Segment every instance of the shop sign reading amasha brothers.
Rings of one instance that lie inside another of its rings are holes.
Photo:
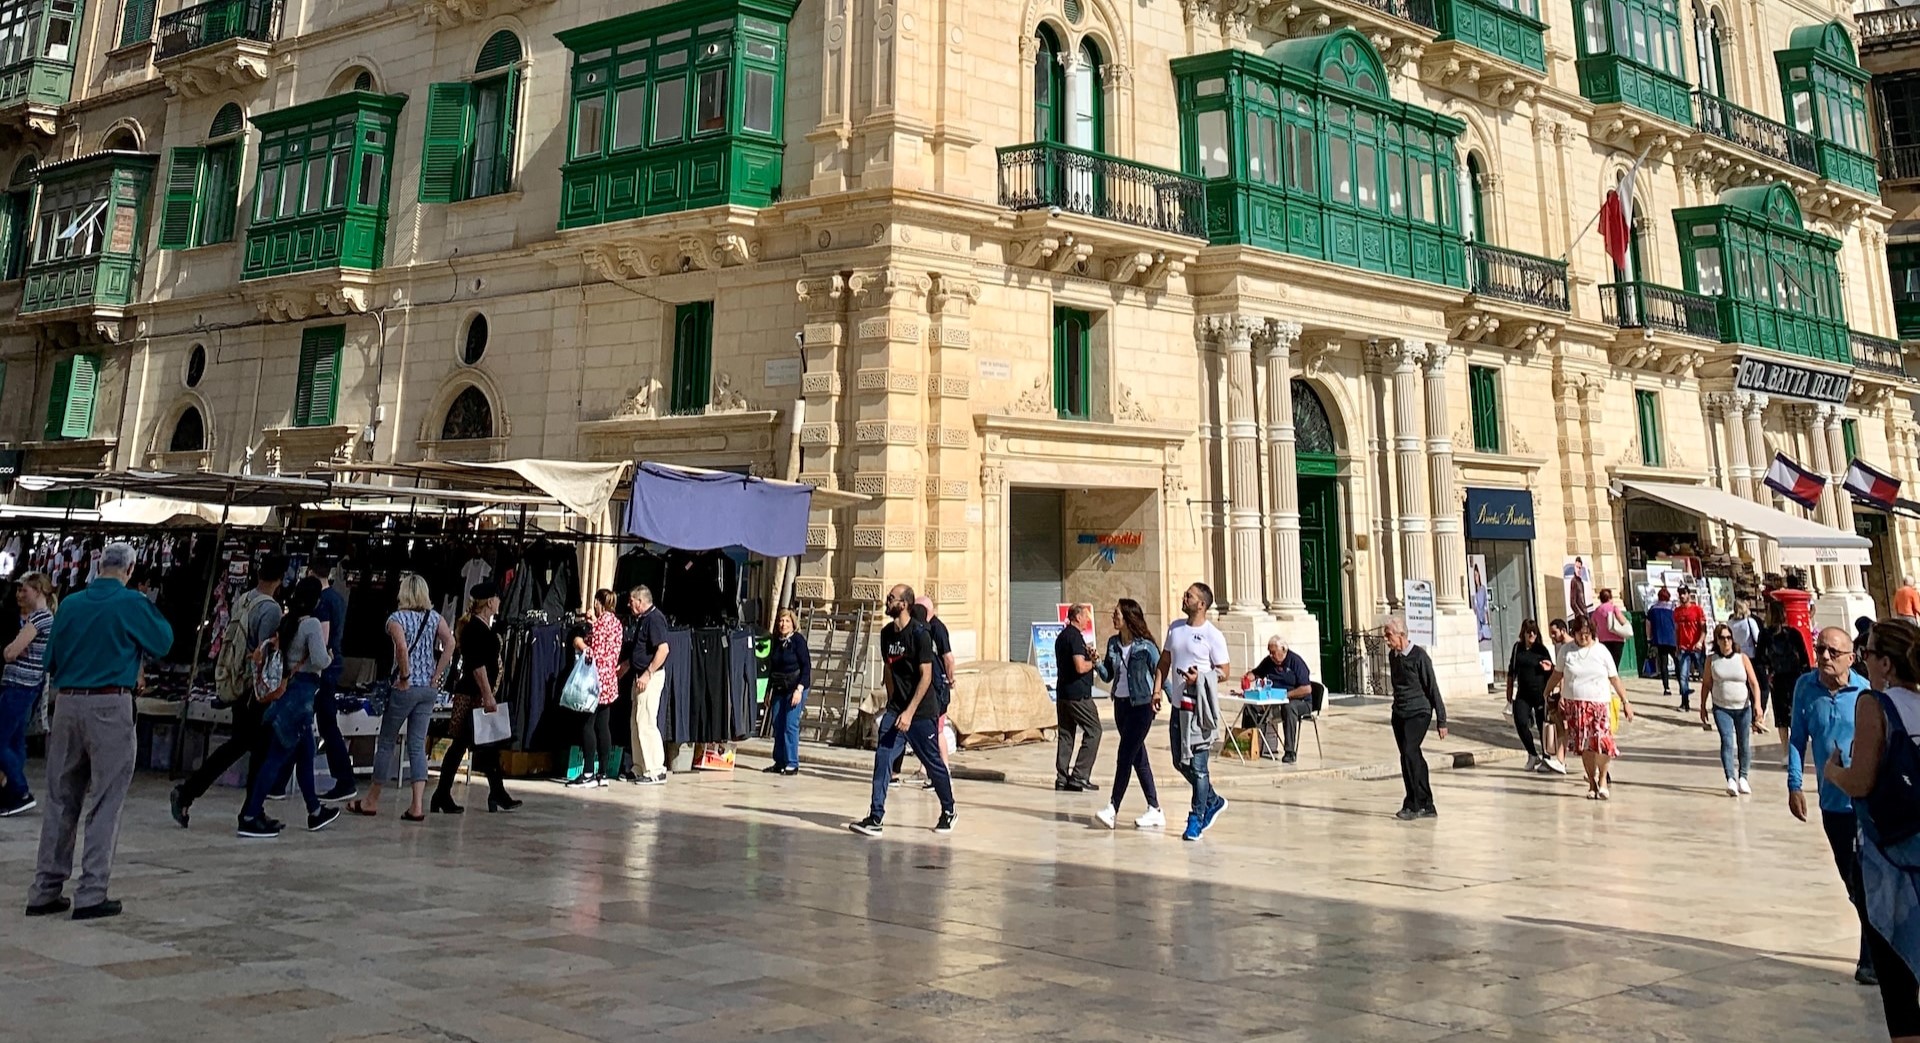
[[[1739,360],[1735,385],[1741,390],[1832,404],[1845,404],[1850,390],[1852,377],[1842,374],[1835,374],[1774,361],[1742,356]]]

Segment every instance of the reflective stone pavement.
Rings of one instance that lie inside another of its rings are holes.
[[[167,821],[162,780],[138,781],[113,883],[127,915],[91,925],[19,917],[39,822],[34,814],[0,822],[0,871],[11,907],[0,918],[0,1040],[764,1041],[1249,1040],[1277,1042],[1883,1040],[1876,992],[1850,982],[1855,926],[1817,827],[1792,821],[1771,735],[1749,799],[1723,796],[1713,740],[1670,713],[1631,735],[1610,804],[1584,801],[1578,781],[1522,775],[1515,764],[1435,774],[1440,820],[1395,822],[1399,782],[1331,779],[1280,786],[1236,801],[1199,845],[1125,827],[1142,808],[1136,790],[1117,833],[1091,822],[1098,801],[1022,785],[962,784],[957,833],[934,837],[931,795],[896,789],[884,839],[864,840],[843,827],[865,810],[866,781],[846,773],[677,777],[671,786],[569,793],[547,784],[521,783],[522,812],[489,816],[476,786],[466,816],[406,825],[389,802],[380,817],[260,842],[231,836],[239,794],[220,790],[202,802],[190,833]],[[1179,780],[1161,780],[1171,819],[1186,799]]]

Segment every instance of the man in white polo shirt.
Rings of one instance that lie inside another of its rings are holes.
[[[1219,729],[1216,687],[1228,677],[1229,651],[1224,634],[1205,617],[1215,600],[1208,584],[1195,582],[1182,595],[1182,607],[1185,617],[1169,626],[1159,667],[1158,690],[1173,701],[1170,719],[1175,765],[1193,786],[1194,796],[1185,839],[1196,842],[1229,803],[1212,789],[1208,772],[1209,748]]]

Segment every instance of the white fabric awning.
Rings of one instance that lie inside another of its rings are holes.
[[[1781,563],[1789,565],[1867,565],[1871,540],[1739,497],[1712,486],[1640,481],[1621,481],[1620,486],[1627,492],[1645,496],[1670,506],[1775,542],[1781,550]]]

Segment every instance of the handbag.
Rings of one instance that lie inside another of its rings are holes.
[[[580,655],[561,691],[560,703],[563,708],[575,712],[590,713],[595,711],[599,703],[599,683],[598,672],[589,655]]]
[[[366,702],[368,716],[384,716],[389,706],[394,686],[390,679],[373,682],[368,687]],[[408,647],[409,660],[428,628],[427,624],[432,619],[430,613],[423,613],[421,625]]]
[[[498,704],[494,712],[489,713],[482,707],[475,706],[472,712],[472,745],[478,747],[506,741],[512,737],[512,726],[510,708],[507,704]]]
[[[1631,623],[1627,621],[1623,610],[1616,607],[1608,620],[1609,631],[1613,636],[1625,639],[1633,637],[1633,629]]]

